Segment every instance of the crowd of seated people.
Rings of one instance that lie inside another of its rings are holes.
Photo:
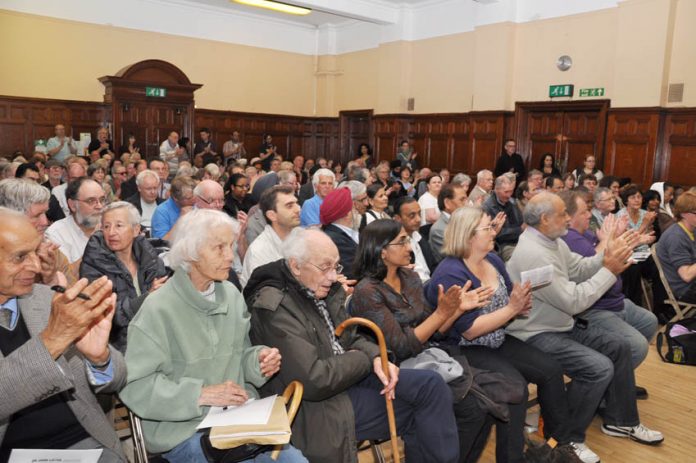
[[[348,164],[298,155],[286,161],[268,133],[257,150],[244,145],[243,136],[235,130],[230,140],[217,140],[203,127],[194,143],[171,131],[154,156],[146,159],[132,134],[116,156],[107,128],[102,130],[83,154],[60,123],[44,151],[0,162],[0,389],[11,398],[0,405],[0,461],[15,448],[101,448],[100,462],[126,461],[120,442],[94,394],[116,394],[142,421],[147,450],[172,462],[208,462],[201,443],[208,437],[196,428],[211,406],[234,406],[250,399],[280,393],[295,379],[304,384],[304,400],[293,426],[292,442],[281,449],[279,462],[355,462],[358,441],[384,439],[390,436],[383,395],[392,398],[408,462],[478,462],[494,425],[496,462],[525,462],[525,424],[528,384],[536,384],[545,435],[584,462],[599,462],[601,450],[591,450],[585,436],[596,412],[602,417],[601,432],[646,444],[660,444],[664,435],[643,423],[636,400],[648,398],[648,391],[635,384],[635,370],[644,360],[659,324],[672,315],[657,303],[654,314],[642,307],[641,279],[651,281],[658,300],[664,292],[652,258],[632,260],[654,245],[670,287],[678,299],[696,303],[696,193],[659,181],[646,191],[624,179],[601,173],[593,153],[564,175],[551,154],[543,154],[538,169],[527,170],[514,140],[508,140],[496,165],[469,175],[428,167],[413,145],[403,141],[393,159],[374,161],[370,145],[363,144]],[[353,315],[368,318],[382,329],[392,359],[384,372],[374,340],[359,330],[335,336],[336,326]],[[538,289],[522,281],[522,272],[550,264],[554,283]],[[455,377],[422,366],[425,354],[459,365]],[[252,461],[272,461],[266,452]]]

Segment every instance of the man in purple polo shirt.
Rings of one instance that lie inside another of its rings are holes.
[[[634,370],[640,365],[647,355],[649,343],[657,331],[657,318],[653,313],[635,304],[622,294],[622,281],[619,277],[612,287],[592,306],[580,315],[584,319],[593,324],[623,337],[630,345]],[[603,231],[598,231],[600,239],[589,229],[589,225],[591,213],[584,198],[584,194],[577,191],[563,191],[559,195],[565,203],[567,211],[571,218],[568,233],[562,238],[572,251],[585,257],[591,257],[604,250],[611,236],[605,230],[611,226],[611,220],[607,223],[607,227],[603,227]],[[624,237],[637,241],[638,237],[635,233],[629,231]]]

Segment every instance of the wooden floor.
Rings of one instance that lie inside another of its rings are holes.
[[[603,463],[696,463],[696,366],[683,366],[663,363],[658,355],[653,344],[646,359],[636,372],[636,383],[648,389],[649,399],[638,401],[641,421],[650,428],[661,431],[666,439],[661,445],[653,447],[636,443],[625,439],[606,436],[600,431],[601,419],[596,417],[587,432],[587,445],[599,455]],[[479,463],[494,463],[494,439],[491,438]],[[375,461],[370,451],[362,451],[359,456],[360,463],[370,463]],[[383,445],[385,456],[390,454],[388,443]]]

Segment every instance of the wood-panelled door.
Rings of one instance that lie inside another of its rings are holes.
[[[167,104],[152,104],[141,102],[130,103],[126,108],[123,104],[116,109],[120,112],[118,119],[120,122],[116,128],[114,136],[121,146],[128,143],[129,134],[134,133],[143,153],[149,159],[159,156],[159,144],[166,139],[171,131],[176,131],[181,134],[188,133],[189,119],[188,112]]]
[[[177,67],[167,62],[159,60],[146,60],[134,64],[120,71],[114,76],[105,76],[98,79],[105,85],[104,102],[111,105],[113,117],[113,133],[115,148],[119,149],[122,144],[127,143],[129,133],[135,134],[141,150],[149,160],[157,156],[159,144],[166,139],[171,131],[177,131],[181,137],[193,138],[194,104],[194,91],[203,86],[191,83],[187,76]]]
[[[372,110],[355,110],[351,111],[343,111],[339,112],[339,123],[340,153],[326,153],[327,155],[331,154],[334,159],[339,158],[343,165],[355,158],[358,152],[358,147],[363,143],[370,145],[372,138]]]
[[[544,154],[550,153],[554,156],[557,165],[562,172],[570,171],[582,165],[586,154],[595,154],[599,169],[603,168],[605,133],[609,100],[596,100],[587,102],[545,103],[516,103],[517,137],[518,150],[525,159],[528,169],[539,167],[540,160]]]

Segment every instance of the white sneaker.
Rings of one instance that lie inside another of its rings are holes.
[[[656,445],[660,443],[664,440],[663,434],[658,431],[651,430],[642,424],[633,427],[625,426],[616,426],[603,424],[601,429],[605,434],[616,437],[627,437],[637,442],[649,445]]]
[[[585,443],[572,442],[568,444],[573,450],[577,457],[584,463],[599,463],[600,459],[598,455],[593,452]]]

